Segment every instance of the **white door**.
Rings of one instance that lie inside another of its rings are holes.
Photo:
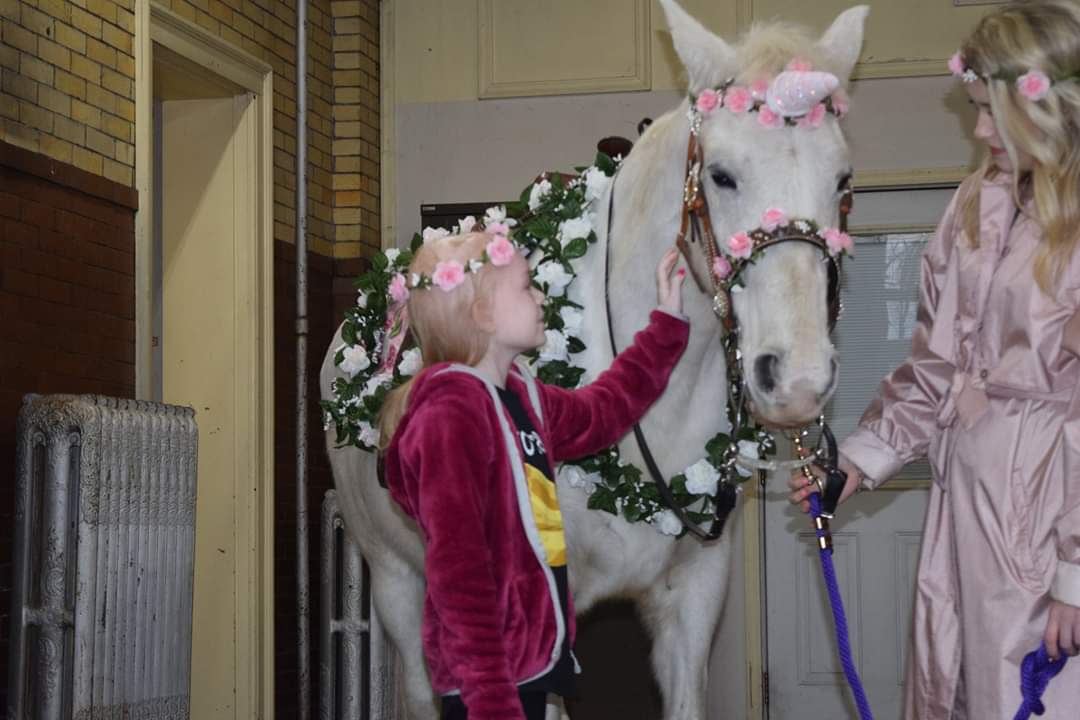
[[[917,462],[878,491],[856,495],[841,507],[833,524],[833,559],[846,611],[853,655],[876,719],[891,720],[900,717],[914,580],[927,495],[928,466]],[[858,718],[838,657],[832,617],[812,527],[808,517],[786,502],[786,478],[772,477],[764,511],[768,701],[765,713],[770,720],[803,720],[807,718]],[[844,289],[845,312],[835,332],[841,370],[837,393],[825,415],[839,440],[853,429],[881,378],[907,355],[915,317],[920,258],[927,234],[894,234],[857,238],[855,257],[845,268]]]

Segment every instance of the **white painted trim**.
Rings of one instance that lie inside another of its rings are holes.
[[[156,42],[200,67],[209,75],[221,76],[250,93],[250,100],[238,97],[238,105],[250,103],[238,132],[238,165],[243,165],[235,191],[245,209],[238,211],[236,230],[245,241],[237,243],[237,383],[235,400],[238,420],[254,430],[249,444],[239,446],[235,461],[237,561],[234,616],[237,634],[232,638],[236,677],[221,680],[235,685],[235,702],[232,717],[272,720],[274,713],[274,654],[273,499],[274,495],[273,280],[273,72],[270,66],[149,0],[136,0],[136,189],[140,199],[135,221],[136,321],[136,397],[149,398],[151,393],[153,225],[153,47]]]

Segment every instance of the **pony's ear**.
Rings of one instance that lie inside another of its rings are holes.
[[[724,40],[709,31],[673,0],[660,0],[672,34],[674,47],[688,74],[689,91],[695,95],[704,89],[718,86],[735,71],[735,51]]]
[[[859,5],[848,9],[838,16],[819,41],[819,45],[836,64],[836,74],[843,82],[849,78],[862,48],[865,21],[870,8],[866,5]]]

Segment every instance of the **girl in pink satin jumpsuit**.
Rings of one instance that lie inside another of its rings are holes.
[[[1074,0],[1036,0],[1007,6],[984,18],[949,63],[979,112],[974,134],[990,151],[984,165],[960,185],[923,257],[919,314],[909,358],[885,379],[854,433],[841,444],[841,468],[849,474],[844,499],[859,487],[874,488],[915,458],[928,457],[933,473],[915,592],[904,717],[913,720],[996,720],[1012,718],[1021,702],[1019,666],[1024,656],[1045,641],[1051,656],[1076,655],[1080,646],[1080,238],[1080,6]],[[1074,659],[1051,681],[1043,697],[1047,719],[1080,719],[1080,659]],[[805,507],[809,481],[793,475],[791,500]]]

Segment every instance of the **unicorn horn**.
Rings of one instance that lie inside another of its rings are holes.
[[[795,117],[804,115],[839,87],[839,79],[831,73],[815,71],[784,71],[775,77],[769,86],[766,95],[767,106],[775,113],[784,117]]]

